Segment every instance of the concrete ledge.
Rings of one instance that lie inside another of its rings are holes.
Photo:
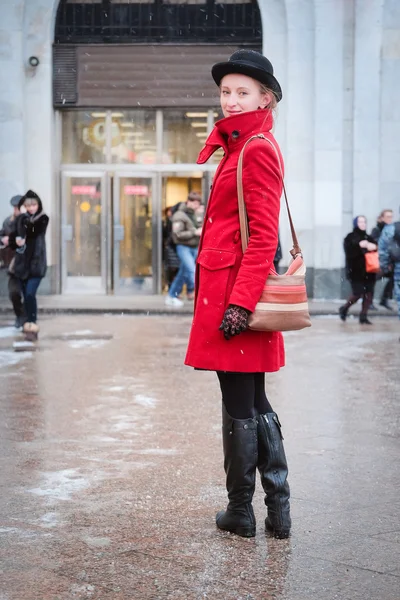
[[[71,295],[49,295],[47,296],[38,296],[38,303],[39,311],[45,314],[70,313],[85,314],[132,314],[155,315],[180,315],[191,316],[193,312],[193,302],[186,302],[182,309],[172,309],[165,306],[165,296],[135,296]],[[309,303],[311,315],[337,315],[339,306],[344,302],[341,300],[311,300]],[[392,312],[382,308],[377,311],[371,311],[371,315],[382,316],[397,316],[396,304],[392,304],[394,309]],[[11,313],[13,309],[5,297],[0,307],[0,313]],[[356,314],[360,309],[356,307],[350,312]]]

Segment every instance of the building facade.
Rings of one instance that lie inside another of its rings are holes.
[[[186,0],[1,0],[0,55],[2,83],[0,105],[0,218],[8,215],[10,197],[31,187],[41,196],[52,223],[48,234],[49,270],[42,293],[159,293],[163,287],[162,250],[162,221],[167,208],[179,201],[191,190],[202,191],[205,201],[218,159],[200,167],[194,162],[201,145],[219,115],[217,93],[209,72],[212,63],[227,58],[238,46],[262,49],[272,62],[285,95],[278,109],[275,131],[285,157],[287,187],[296,226],[308,268],[309,294],[316,298],[337,298],[342,295],[343,237],[350,229],[353,215],[366,214],[371,228],[382,207],[399,211],[400,107],[398,90],[400,78],[400,4],[395,0],[258,0]],[[285,214],[282,210],[281,231],[284,254],[288,254],[290,239]],[[4,271],[0,282],[5,291]]]

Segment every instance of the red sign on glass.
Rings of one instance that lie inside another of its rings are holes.
[[[96,186],[94,185],[73,185],[72,188],[72,195],[85,195],[94,196],[96,193]]]
[[[149,194],[149,190],[148,186],[144,185],[125,185],[124,188],[124,194],[130,196],[136,195],[143,196],[148,196]]]

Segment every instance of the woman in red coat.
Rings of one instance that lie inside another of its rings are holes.
[[[253,537],[255,533],[255,520],[252,504],[257,466],[260,472],[268,514],[264,525],[277,538],[288,537],[291,525],[286,461],[279,420],[265,396],[264,373],[278,371],[284,364],[284,347],[281,333],[258,332],[247,329],[248,316],[255,308],[268,275],[271,270],[278,242],[278,225],[282,187],[283,163],[279,148],[271,132],[273,121],[272,110],[283,96],[269,60],[257,52],[245,49],[236,51],[227,62],[215,64],[211,73],[220,90],[220,101],[224,118],[217,122],[197,160],[200,164],[206,162],[215,151],[222,147],[225,153],[215,175],[204,222],[197,263],[195,310],[185,364],[200,369],[216,371],[220,382],[223,404],[223,441],[229,503],[226,511],[218,512],[216,522],[218,527],[245,537]],[[257,133],[263,133],[271,143],[261,139],[253,140],[245,150],[243,173],[244,197],[249,220],[250,240],[244,255],[241,247],[236,176],[239,155],[246,141]]]

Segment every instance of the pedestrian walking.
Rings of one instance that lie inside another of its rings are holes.
[[[379,251],[379,258],[381,266],[383,272],[387,272],[391,271],[393,273],[394,293],[398,307],[398,313],[400,319],[400,220],[395,223],[389,224],[385,226],[380,236],[378,245]]]
[[[389,303],[393,296],[394,278],[392,266],[391,264],[388,271],[382,271],[382,277],[387,278],[387,281],[384,287],[379,304],[388,310],[393,311]],[[371,236],[374,242],[378,244],[382,231],[386,225],[390,225],[393,221],[393,211],[390,209],[384,209],[380,214],[378,218],[376,228],[375,226],[371,232]]]
[[[169,289],[179,269],[180,262],[176,252],[176,246],[172,239],[172,208],[168,206],[165,210],[165,218],[162,231],[163,237],[163,260],[165,272],[165,276],[166,284]]]
[[[215,517],[218,528],[246,537],[253,537],[257,529],[252,505],[257,466],[260,472],[268,514],[264,526],[277,538],[288,538],[291,525],[289,500],[288,469],[282,439],[280,420],[267,399],[265,388],[265,373],[277,371],[284,366],[284,345],[281,333],[253,331],[247,328],[249,314],[254,311],[267,277],[272,269],[278,242],[278,229],[283,163],[278,145],[271,132],[273,125],[273,111],[282,96],[281,88],[273,73],[273,67],[267,58],[254,50],[237,50],[228,61],[212,66],[212,76],[219,89],[221,106],[224,118],[217,122],[197,160],[204,164],[219,147],[224,150],[224,156],[215,175],[205,217],[197,264],[195,309],[185,363],[197,369],[217,371],[222,395],[222,430],[228,506]],[[263,134],[269,141],[261,138],[253,141],[245,151],[243,171],[244,196],[249,220],[250,241],[244,255],[241,244],[236,176],[239,155],[247,140],[257,133]]]
[[[8,274],[8,286],[9,298],[12,304],[15,315],[15,328],[20,329],[23,325],[25,321],[22,290],[20,284],[19,279],[11,272],[15,253],[16,245],[15,241],[16,233],[16,228],[17,218],[20,214],[19,203],[22,197],[21,195],[16,195],[11,198],[10,203],[13,208],[13,213],[4,220],[2,228],[0,231],[0,238],[2,246],[1,256],[2,267],[7,268]]]
[[[373,293],[377,274],[368,272],[367,273],[365,256],[368,252],[377,251],[377,246],[372,237],[366,233],[367,223],[365,216],[359,215],[353,221],[353,231],[347,235],[344,241],[344,249],[346,260],[346,275],[351,285],[352,292],[347,301],[339,310],[339,314],[342,321],[346,320],[348,313],[350,307],[362,297],[362,308],[359,317],[360,324],[372,324],[368,317],[368,311],[372,303]]]
[[[198,250],[199,241],[202,229],[199,223],[198,215],[196,214],[201,204],[201,195],[197,192],[190,192],[186,202],[181,204],[176,212],[172,215],[172,239],[176,247],[176,252],[180,260],[180,264],[178,272],[168,291],[165,302],[167,306],[179,308],[183,306],[183,301],[178,298],[182,290],[184,284],[186,283],[188,299],[194,299],[195,279],[195,267]]]
[[[41,198],[34,192],[29,189],[19,202],[21,215],[17,217],[16,230],[16,242],[17,248],[12,272],[20,281],[23,294],[26,314],[26,321],[23,326],[23,330],[28,339],[37,340],[39,329],[37,322],[37,305],[36,294],[47,269],[46,246],[45,235],[50,218],[44,213]]]

